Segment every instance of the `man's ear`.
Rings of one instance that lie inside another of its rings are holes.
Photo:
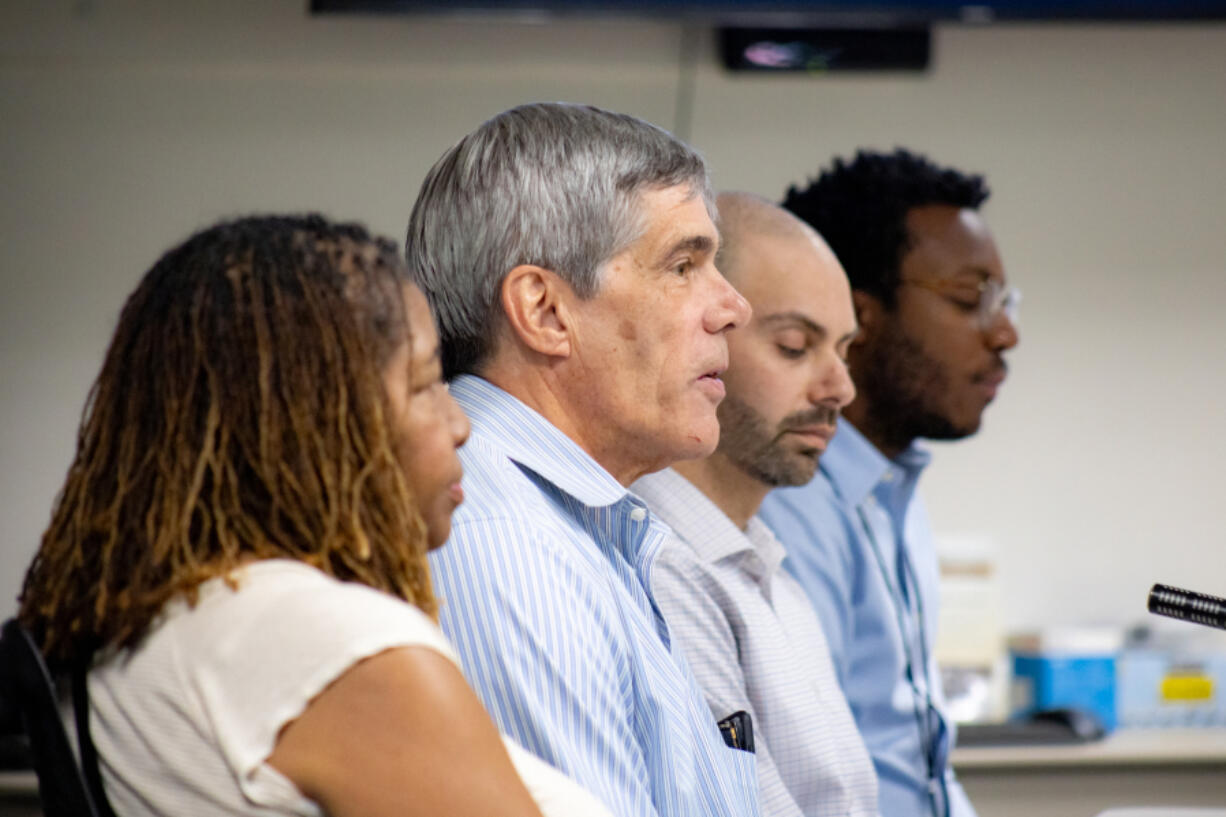
[[[510,330],[521,343],[537,353],[551,357],[568,357],[572,351],[566,297],[571,291],[567,283],[550,270],[534,265],[521,265],[512,269],[505,277],[500,288],[501,304]]]
[[[861,290],[852,290],[852,296],[853,306],[857,321],[858,331],[851,345],[861,345],[871,338],[881,325],[885,309],[880,299],[873,295]]]

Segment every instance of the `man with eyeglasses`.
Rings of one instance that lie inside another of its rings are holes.
[[[861,151],[850,161],[838,159],[804,190],[792,186],[782,204],[824,236],[849,275],[859,331],[847,354],[857,393],[820,462],[818,475],[806,486],[776,489],[765,500],[759,514],[787,549],[789,567],[805,589],[822,622],[835,668],[878,772],[880,811],[892,817],[972,817],[976,813],[949,767],[954,728],[946,713],[933,651],[938,613],[938,565],[927,513],[915,487],[931,456],[916,441],[959,439],[974,434],[1006,376],[1005,352],[1017,344],[1016,311],[1020,296],[1007,282],[995,243],[978,209],[990,194],[982,177],[943,167],[900,148],[891,153]]]

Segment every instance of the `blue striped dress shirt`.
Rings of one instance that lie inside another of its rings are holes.
[[[450,542],[430,557],[436,588],[442,600],[441,625],[459,652],[465,673],[501,730],[598,796],[617,816],[708,817],[759,815],[754,755],[725,745],[688,666],[671,644],[667,628],[649,593],[651,571],[668,529],[591,457],[540,415],[484,379],[465,375],[452,382],[451,391],[471,420],[472,433],[462,452],[466,501],[455,514]]]

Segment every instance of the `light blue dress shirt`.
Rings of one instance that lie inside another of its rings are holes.
[[[472,433],[462,452],[466,500],[454,516],[450,542],[430,557],[436,588],[442,602],[440,623],[458,651],[466,676],[503,732],[595,794],[617,815],[652,817],[758,816],[755,756],[725,745],[685,660],[671,646],[668,630],[648,591],[651,571],[668,529],[600,465],[549,422],[509,394],[478,377],[462,376],[451,383],[451,392],[471,419]]]
[[[931,455],[913,445],[891,462],[848,422],[841,420],[836,434],[820,461],[819,473],[805,486],[772,490],[759,513],[788,551],[787,565],[805,589],[822,622],[836,671],[878,772],[881,814],[891,817],[974,817],[975,812],[949,766],[955,726],[944,714],[939,672],[933,656],[938,616],[939,568],[927,513],[914,489]]]

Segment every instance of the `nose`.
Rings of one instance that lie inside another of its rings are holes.
[[[704,318],[704,326],[708,332],[715,334],[743,326],[748,322],[752,312],[750,304],[732,285],[728,280],[711,265],[711,277],[714,283],[713,301]]]
[[[985,331],[985,339],[990,349],[997,352],[1003,352],[1016,346],[1020,340],[1019,330],[1014,322],[1003,311],[996,315]]]
[[[832,353],[829,360],[821,364],[813,380],[813,385],[810,392],[810,400],[815,404],[824,403],[842,409],[855,399],[856,389],[845,360]]]

